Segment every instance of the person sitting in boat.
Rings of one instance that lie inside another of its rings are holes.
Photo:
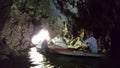
[[[88,32],[87,39],[83,42],[89,45],[89,48],[91,52],[97,53],[98,52],[98,48],[97,41],[93,35],[93,32]]]
[[[52,39],[51,40],[49,44],[50,46],[50,48],[54,49],[54,48],[67,49],[67,45],[64,38],[60,36],[58,36]]]
[[[48,42],[47,40],[44,40],[41,45],[41,50],[44,52],[48,52],[49,51]]]
[[[88,45],[84,43],[84,39],[83,41],[84,35],[84,31],[82,31],[78,33],[78,37],[74,38],[71,38],[73,39],[69,42],[68,47],[68,48],[72,49],[76,49],[82,51],[80,50],[84,51],[88,51]]]
[[[63,37],[57,37],[51,41],[55,44],[53,45],[56,45],[56,48],[60,48],[67,49],[67,46]]]

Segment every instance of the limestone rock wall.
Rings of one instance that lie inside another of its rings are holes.
[[[29,22],[29,18],[30,19],[28,15],[27,14],[23,14],[18,17],[16,22],[12,22],[12,18],[13,18],[15,17],[11,17],[10,20],[9,19],[7,23],[5,23],[4,29],[3,27],[2,36],[0,37],[7,39],[7,41],[6,39],[7,43],[11,49],[18,50],[23,50],[29,46],[31,46],[31,39],[33,28],[33,26],[31,22]],[[11,15],[16,17],[15,14],[16,13],[13,14]]]
[[[27,2],[24,6],[21,3],[22,2],[20,1],[11,3],[13,2],[9,0],[8,0],[11,5],[10,7],[8,4],[9,8],[10,9],[4,8],[6,10],[1,11],[0,12],[0,30],[1,34],[0,35],[0,39],[5,41],[5,45],[3,45],[2,45],[3,43],[2,42],[0,43],[2,46],[0,46],[0,48],[3,48],[3,52],[2,49],[0,52],[3,53],[4,53],[5,50],[7,55],[9,51],[9,55],[15,53],[16,55],[25,54],[27,53],[23,53],[28,50],[29,48],[30,47],[34,45],[31,42],[31,38],[41,30],[41,28],[44,28],[49,30],[51,38],[55,37],[56,35],[60,34],[64,27],[63,21],[64,22],[67,20],[62,17],[66,17],[64,15],[60,14],[60,11],[56,9],[56,8],[53,4],[52,0],[40,0],[42,1],[37,0],[31,1],[33,0],[28,1],[26,0]],[[61,17],[63,19],[60,19],[60,15]],[[4,2],[3,0],[2,4]],[[1,7],[0,8],[2,10]],[[2,14],[2,18],[1,16]]]

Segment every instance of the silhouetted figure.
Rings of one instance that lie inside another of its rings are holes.
[[[45,39],[41,45],[41,47],[44,52],[48,52],[49,50],[47,39],[46,41]]]
[[[107,33],[105,37],[105,46],[106,52],[109,52],[111,48],[111,39],[109,35],[109,33]]]

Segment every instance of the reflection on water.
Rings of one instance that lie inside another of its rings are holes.
[[[46,59],[48,59],[45,61],[50,61],[50,65],[56,66],[55,67],[55,68],[59,67],[60,68],[97,68],[99,67],[98,63],[100,62],[97,62],[97,59],[93,60],[95,59],[91,59],[91,60],[87,58],[85,58],[81,57],[83,58],[75,57],[64,56],[58,55],[46,55]],[[54,57],[56,58],[53,58]]]
[[[47,62],[47,61],[45,61],[46,60],[42,54],[40,54],[39,52],[38,53],[36,47],[34,47],[30,49],[30,52],[29,53],[30,62],[33,62],[31,64],[34,64],[35,66],[32,66],[30,68],[53,68],[53,66],[51,66],[49,64],[45,64],[45,63],[48,63],[49,61]],[[44,61],[45,61],[45,62]]]
[[[95,59],[92,58],[90,59],[86,57],[83,57],[79,58],[81,57],[76,57],[64,56],[60,55],[46,54],[41,54],[38,52],[37,51],[35,47],[33,48],[31,48],[29,54],[30,62],[31,60],[32,64],[36,65],[29,68],[92,68],[90,67],[94,68],[98,68],[100,66],[98,65],[99,63],[98,59],[93,58]]]
[[[38,52],[37,52],[36,48],[31,48],[31,52],[30,50],[29,55],[30,61],[33,62],[31,63],[36,65],[34,66],[29,67],[31,68],[116,68],[120,67],[119,65],[120,63],[117,63],[120,61],[115,61],[104,58],[99,58],[85,57],[79,57],[69,56],[54,54],[50,54],[42,53],[42,54]],[[114,63],[117,62],[116,64]]]
[[[33,48],[31,48],[29,54],[30,62],[31,60],[32,64],[38,65],[34,67],[30,67],[32,68],[39,68],[43,67],[42,60],[43,62],[43,55],[39,54],[36,49],[35,47]]]
[[[4,60],[0,61],[0,68],[120,68],[120,63],[119,59],[115,59],[103,58],[98,58],[82,57],[66,56],[63,55],[51,54],[42,53],[42,54],[38,52],[37,51],[35,47],[31,48],[28,54],[30,55],[22,56],[18,56],[12,57],[12,58],[8,60]]]

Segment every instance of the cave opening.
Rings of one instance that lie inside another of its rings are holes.
[[[93,32],[95,38],[96,38],[98,46],[98,50],[100,53],[104,53],[108,55],[111,58],[119,58],[120,56],[119,54],[120,50],[119,42],[120,34],[120,21],[119,17],[120,13],[120,1],[118,0],[70,0],[18,0],[0,0],[0,60],[7,59],[11,59],[12,56],[28,55],[28,52],[34,45],[31,41],[34,36],[40,33],[38,32],[43,29],[48,30],[49,35],[51,40],[52,39],[54,43],[56,38],[64,37],[66,40],[68,47],[74,47],[71,45],[74,45],[77,40],[81,38],[84,40],[86,39],[89,32]],[[45,35],[39,37],[44,37],[46,40]],[[78,43],[81,44],[82,40]],[[76,49],[79,47],[75,47]],[[36,43],[36,39],[35,42],[33,43]],[[42,40],[39,38],[38,38],[38,39]]]

